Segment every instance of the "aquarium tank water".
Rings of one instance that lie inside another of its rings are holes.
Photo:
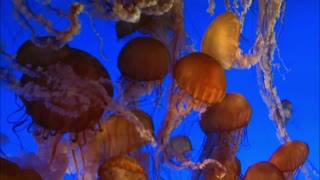
[[[162,179],[166,180],[187,179],[251,180],[278,179],[319,179],[319,1],[251,0],[101,0],[13,0],[9,1],[1,0],[1,77],[0,179],[42,179],[46,180],[71,179],[129,180]]]

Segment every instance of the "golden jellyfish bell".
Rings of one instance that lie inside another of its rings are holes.
[[[115,156],[107,160],[100,166],[98,170],[98,174],[100,178],[100,180],[147,180],[147,174],[144,168],[140,165],[138,161],[131,157],[126,155],[118,155],[120,156]]]
[[[201,115],[200,125],[202,129],[205,133],[225,131],[230,131],[242,128],[246,126],[249,122],[251,118],[252,112],[252,108],[250,104],[244,96],[238,93],[227,93],[224,99],[219,103],[214,104],[208,107],[206,111]]]
[[[108,157],[120,154],[121,153],[127,153],[139,148],[144,145],[148,143],[145,139],[143,139],[137,131],[135,124],[129,121],[125,116],[118,114],[113,114],[108,118],[102,128],[104,128],[107,135],[106,141],[107,155]],[[154,130],[154,126],[151,118],[148,114],[140,110],[134,109],[130,111],[138,118],[138,120],[141,122],[145,129],[149,131],[153,134]]]
[[[207,29],[204,35],[202,40],[201,51],[209,55],[215,59],[220,63],[223,68],[227,69],[231,68],[235,59],[239,44],[240,31],[241,25],[236,15],[231,12],[225,12],[214,19]]]
[[[306,160],[309,152],[309,148],[307,144],[303,142],[299,141],[292,141],[284,144],[279,147],[273,154],[269,160],[269,162],[273,163],[274,165],[278,167],[281,172],[290,172],[295,170],[301,166]]]
[[[18,64],[20,61],[34,66],[34,72],[36,67],[42,67],[42,72],[51,76],[32,77],[25,73],[20,80],[22,86],[31,85],[35,87],[41,87],[45,90],[48,97],[42,97],[38,99],[29,100],[24,96],[20,96],[26,108],[27,113],[31,116],[34,122],[45,129],[64,132],[78,132],[94,126],[99,120],[104,110],[103,106],[104,106],[108,103],[104,104],[95,103],[96,100],[102,99],[104,95],[113,96],[113,87],[109,84],[100,84],[103,92],[100,91],[90,86],[91,81],[96,81],[101,78],[110,79],[110,77],[108,73],[96,58],[81,50],[70,48],[69,47],[56,50],[52,49],[48,46],[44,50],[49,54],[46,56],[42,53],[43,48],[36,47],[28,41],[22,46],[26,46],[18,51]],[[81,96],[90,97],[90,105],[86,110],[80,111],[80,110],[84,105],[80,98]],[[78,95],[71,101],[67,101],[73,96],[72,92]],[[45,62],[44,64],[40,61],[42,54],[44,57]],[[62,86],[68,89],[73,89],[70,91],[61,88]],[[55,93],[54,99],[51,95]],[[69,114],[69,112],[73,112],[74,114]],[[59,112],[63,109],[64,112]],[[80,80],[84,82],[77,82]],[[62,83],[63,81],[69,83]],[[49,103],[51,105],[45,105]],[[24,65],[23,63],[19,65]],[[42,94],[38,92],[33,92]]]
[[[226,90],[226,78],[224,70],[213,58],[203,53],[197,52],[193,52],[183,57],[174,65],[173,74],[174,79],[177,81],[179,87],[189,93],[194,98],[208,104],[211,104],[219,102],[224,98]]]
[[[276,166],[269,162],[258,162],[260,163],[255,163],[255,164],[249,167],[245,174],[245,180],[285,180],[285,178],[283,174]]]
[[[169,51],[165,45],[161,42],[153,38],[147,37],[137,37],[126,44],[122,49],[118,57],[118,67],[122,75],[131,79],[139,81],[149,81],[162,80],[166,75],[168,71],[168,67],[170,62],[170,55]]]
[[[206,167],[205,168],[203,172],[203,179],[206,180],[236,180],[239,178],[241,171],[241,165],[240,161],[237,157],[233,156],[231,156],[226,159],[222,161],[220,161],[224,167],[225,167],[227,172],[226,173],[222,178],[217,177],[218,174],[222,174],[220,173],[219,172],[219,168],[215,167],[216,166],[209,165]]]

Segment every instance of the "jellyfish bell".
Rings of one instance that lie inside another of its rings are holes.
[[[261,34],[257,35],[255,42],[252,48],[252,53],[244,55],[239,47],[239,40],[242,24],[236,15],[231,12],[225,12],[220,15],[214,19],[207,29],[202,39],[201,51],[211,56],[217,60],[221,65],[225,69],[230,69],[231,67],[243,69],[244,68],[249,68],[260,60],[262,55],[267,52],[268,45]]]
[[[120,114],[114,114],[109,116],[105,122],[101,126],[104,132],[101,134],[103,139],[103,143],[105,146],[105,157],[110,157],[118,155],[124,153],[128,154],[128,153],[139,150],[143,146],[147,144],[146,140],[141,137],[136,128],[134,123],[130,122],[126,117]],[[143,125],[145,129],[153,133],[154,131],[154,126],[151,118],[148,114],[143,111],[136,109],[131,109],[131,111],[138,119]]]
[[[242,139],[245,134],[246,127],[251,119],[252,112],[252,108],[250,104],[244,96],[238,93],[227,93],[224,99],[219,103],[214,104],[208,107],[205,112],[201,114],[200,121],[200,126],[203,131],[206,135],[206,140],[199,160],[203,160],[209,157],[213,157],[216,159],[225,159],[229,157],[234,155],[237,151],[239,146]]]
[[[131,157],[126,155],[118,155],[120,156],[115,156],[109,159],[105,160],[101,166],[99,167],[98,174],[101,180],[107,180],[111,179],[116,180],[147,180],[147,174],[145,169],[140,165],[138,161]]]
[[[138,37],[129,41],[122,49],[118,57],[118,67],[122,75],[121,82],[120,82],[123,89],[125,98],[129,101],[133,101],[137,99],[144,94],[151,93],[153,89],[158,89],[162,86],[162,81],[168,72],[168,68],[170,60],[170,55],[168,50],[166,46],[158,40],[148,37]]]
[[[304,164],[307,159],[309,152],[309,148],[307,144],[301,141],[292,141],[284,144],[279,147],[272,155],[269,160],[271,163],[278,167],[278,169],[282,172],[292,172],[294,171]]]
[[[183,57],[174,65],[173,70],[173,76],[179,88],[172,87],[177,91],[170,97],[170,100],[168,110],[160,132],[160,136],[163,141],[162,143],[167,144],[169,136],[173,128],[177,126],[181,122],[182,118],[188,114],[192,109],[199,112],[203,112],[209,104],[213,104],[219,102],[224,98],[226,90],[226,78],[224,70],[216,61],[209,56],[205,54],[197,52],[193,52]]]
[[[101,78],[110,79],[108,72],[104,68],[97,59],[85,52],[77,49],[70,48],[67,46],[57,50],[53,49],[49,46],[45,47],[38,47],[29,40],[19,50],[17,56],[17,62],[22,66],[32,64],[31,70],[35,72],[37,76],[32,76],[24,73],[20,81],[23,90],[27,90],[20,97],[26,108],[27,113],[31,116],[33,121],[39,126],[52,131],[71,132],[79,132],[85,129],[93,127],[99,120],[103,112],[107,102],[100,102],[105,96],[113,96],[113,87],[109,84],[102,84],[93,82]],[[45,62],[41,61],[43,55]],[[43,54],[43,49],[48,56]],[[28,88],[32,88],[30,92]],[[40,73],[38,70],[41,67]],[[96,89],[93,89],[94,85]]]
[[[224,131],[231,131],[245,127],[249,122],[251,118],[252,112],[252,108],[250,104],[246,98],[242,94],[236,93],[227,93],[224,99],[219,103],[214,104],[209,107],[201,116],[200,125],[202,129],[205,133]]]
[[[207,104],[213,104],[222,101],[225,95],[226,87],[226,78],[224,70],[214,59],[207,55],[202,53],[197,52],[193,52],[183,57],[174,65],[173,72],[173,77],[177,82],[179,88],[190,94],[193,98],[199,101],[203,102]]]
[[[241,24],[239,20],[236,15],[231,12],[225,12],[214,19],[209,26],[206,31],[202,39],[201,51],[209,55],[215,59],[220,63],[222,67],[226,69],[230,69],[236,59],[236,54],[238,49],[239,43],[240,32]]]
[[[261,162],[256,163],[248,168],[245,174],[245,180],[285,180],[285,178],[282,172],[273,164],[269,162],[265,161]]]

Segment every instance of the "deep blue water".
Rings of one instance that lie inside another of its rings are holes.
[[[306,1],[288,1],[283,24],[277,24],[276,29],[278,30],[277,39],[279,51],[275,51],[273,74],[273,79],[280,99],[287,99],[293,104],[293,113],[292,118],[285,127],[292,139],[304,141],[309,145],[310,151],[308,159],[319,170],[319,66],[319,1],[315,0]],[[248,143],[240,148],[237,156],[241,162],[243,174],[249,166],[256,162],[268,159],[272,153],[280,144],[275,134],[275,127],[274,122],[270,120],[268,115],[269,111],[260,95],[256,74],[256,67],[240,70],[233,69],[226,71],[227,77],[227,92],[238,92],[244,95],[253,107],[253,115],[247,129],[247,137]],[[112,80],[116,81],[120,76],[117,66],[116,59],[121,48],[133,35],[118,41],[114,29],[115,23],[111,22],[106,23],[101,20],[95,20],[96,28],[103,40],[103,50],[108,60],[104,60],[100,52],[100,43],[95,35],[86,15],[80,15],[82,25],[80,34],[74,37],[69,45],[83,50],[97,57],[103,64],[110,74]],[[205,11],[208,5],[206,0],[200,2],[188,0],[185,3],[185,20],[186,30],[193,40],[196,50],[200,49],[201,38],[210,22],[218,15],[226,10],[224,4],[216,2],[215,14],[211,16]],[[15,54],[19,46],[30,37],[30,31],[21,27],[13,17],[11,2],[2,0],[1,5],[1,42],[4,46],[7,53]],[[8,155],[16,155],[20,148],[19,141],[12,131],[12,124],[7,122],[8,116],[17,110],[14,93],[1,87],[1,132],[9,137],[9,142],[1,148]],[[172,134],[186,134],[190,138],[194,149],[192,153],[193,159],[199,155],[204,136],[197,122],[197,115],[184,121]],[[246,53],[254,43],[255,29],[257,19],[258,5],[253,5],[249,10],[240,40],[240,45]],[[18,133],[25,151],[36,151],[36,146],[31,134],[27,133],[25,128],[19,128]],[[189,172],[185,171],[174,171],[170,172],[173,178],[187,179]],[[67,23],[62,19],[54,19],[53,24],[63,27]],[[34,24],[40,35],[45,35],[45,30]],[[160,118],[154,117],[156,129],[159,129]],[[24,112],[18,112],[13,116],[17,118]],[[158,109],[159,113],[164,113],[165,109]],[[300,172],[298,179],[304,179]],[[65,7],[60,5],[57,7]]]

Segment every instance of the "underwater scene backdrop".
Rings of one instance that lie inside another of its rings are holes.
[[[237,157],[241,165],[241,175],[237,174],[235,179],[244,177],[248,168],[257,162],[268,161],[281,144],[295,140],[308,145],[308,152],[299,165],[299,155],[306,152],[288,152],[296,155],[285,160],[299,166],[285,173],[286,179],[319,179],[319,4],[318,0],[296,1],[225,1],[197,0],[173,1],[168,0],[124,1],[115,0],[105,1],[95,0],[71,1],[1,0],[1,157],[16,163],[23,169],[30,168],[35,169],[43,179],[96,179],[98,168],[104,161],[120,154],[128,154],[137,160],[126,161],[127,156],[122,157],[124,169],[129,167],[137,171],[130,176],[151,179],[207,179],[226,176],[231,172],[220,156]],[[233,93],[239,94],[240,99],[230,100],[225,106],[231,106],[241,101],[247,102],[238,112],[233,108],[216,110],[210,118],[223,119],[220,124],[214,125],[204,122],[208,108],[226,101]],[[126,174],[120,170],[104,170],[121,174],[117,178],[100,170],[100,179],[122,179]],[[232,118],[233,113],[241,113],[237,117],[249,122],[234,122],[224,129],[222,124]],[[203,64],[193,64],[192,55],[202,60]],[[198,170],[213,165],[212,175],[206,170]],[[157,64],[148,63],[155,58],[165,62]],[[132,44],[130,48],[127,43],[133,39],[143,44]],[[69,67],[55,62],[67,60]],[[137,62],[125,61],[131,58],[136,57]],[[22,45],[30,50],[23,53]],[[192,52],[197,52],[186,58],[182,58]],[[44,65],[36,59],[45,59]],[[140,61],[148,56],[152,60]],[[158,79],[153,80],[152,70]],[[239,125],[238,130],[230,128]],[[151,68],[143,74],[138,73]],[[216,58],[213,64],[210,58]]]

